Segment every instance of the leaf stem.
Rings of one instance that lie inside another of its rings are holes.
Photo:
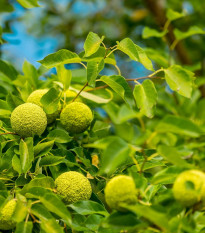
[[[117,50],[117,48],[116,48],[114,49],[110,52],[110,53],[105,56],[105,58],[109,57],[113,52]]]
[[[121,72],[118,66],[116,64],[115,66],[116,70],[117,68],[118,74],[119,75],[121,76]]]
[[[79,65],[80,63],[83,67],[84,66],[85,69],[87,69],[87,67],[84,63],[80,62]]]

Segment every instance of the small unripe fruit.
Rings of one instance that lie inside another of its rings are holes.
[[[64,97],[65,94],[66,100],[66,103],[70,103],[77,95],[78,94],[74,91],[70,90],[66,90],[63,94],[64,94],[63,97]],[[75,101],[76,102],[82,102],[82,98],[79,96],[78,96]]]
[[[75,134],[84,132],[90,125],[92,121],[93,117],[91,109],[86,105],[82,103],[78,102],[74,102],[67,105],[66,106],[62,111],[60,116],[60,120],[64,128],[69,132]]]
[[[15,210],[16,206],[16,201],[13,199],[11,200],[5,205],[1,211],[0,222],[0,229],[3,230],[8,230],[13,229],[16,225],[16,223],[12,220],[11,219],[12,216]]]
[[[107,184],[105,188],[105,198],[106,202],[111,209],[119,210],[120,211],[125,211],[125,209],[120,205],[125,204],[132,205],[136,203],[137,201],[137,189],[136,189],[134,181],[132,177],[124,175],[118,175],[110,180]]]
[[[35,104],[29,103],[25,103],[15,108],[11,115],[11,126],[15,133],[16,133],[22,137],[32,137],[35,135],[41,135],[44,131],[47,125],[47,120],[46,115],[42,108],[38,106]]]
[[[32,103],[37,105],[42,108],[43,108],[43,106],[41,102],[41,98],[48,92],[48,89],[38,89],[40,90],[36,90],[32,92],[29,96],[27,100],[28,103]],[[50,114],[46,114],[47,118],[47,124],[49,124],[53,122],[59,115],[61,110],[61,105],[59,102],[58,107],[58,108],[54,113]]]
[[[198,170],[187,170],[189,171],[182,172],[176,179],[173,186],[173,193],[176,200],[184,206],[187,207],[191,206],[201,201],[204,199],[205,193],[205,174],[202,172]]]
[[[57,177],[57,178],[55,181],[57,192],[63,199],[65,203],[69,204],[82,200],[86,200],[90,199],[92,193],[92,189],[89,181],[85,176],[78,172],[72,171],[68,171],[70,172],[66,172]]]

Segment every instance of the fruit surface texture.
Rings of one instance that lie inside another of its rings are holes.
[[[136,203],[137,201],[137,190],[136,190],[134,181],[131,177],[124,175],[118,175],[110,180],[107,184],[105,190],[105,199],[108,205],[111,209],[119,210],[120,211],[124,211],[124,208],[120,206],[122,205],[120,204],[126,204],[131,205]]]
[[[93,117],[91,109],[86,105],[82,103],[78,102],[74,102],[67,105],[66,106],[62,111],[60,116],[60,120],[64,128],[69,132],[75,134],[84,132],[90,125],[92,121]]]
[[[175,199],[179,202],[184,206],[191,206],[202,200],[205,195],[205,175],[203,172],[196,170],[187,170],[189,171],[182,172],[176,179],[173,186],[173,192]]]
[[[90,199],[92,192],[92,190],[91,185],[89,181],[85,176],[78,172],[72,171],[68,171],[70,172],[66,172],[57,177],[57,178],[55,181],[57,192],[63,198],[64,202],[68,204],[76,202],[82,200],[86,200]]]
[[[41,135],[44,131],[47,125],[47,120],[46,115],[42,108],[35,104],[29,103],[25,103],[15,108],[11,115],[11,124],[13,131],[22,137],[32,137],[35,135]]]

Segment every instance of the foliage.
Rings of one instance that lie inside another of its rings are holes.
[[[106,37],[90,32],[85,39],[83,52],[77,53],[64,48],[48,55],[38,62],[42,65],[38,69],[28,62],[24,62],[22,72],[17,70],[7,61],[0,60],[0,172],[0,209],[1,211],[12,198],[16,199],[16,208],[11,218],[16,224],[15,232],[84,232],[88,233],[95,232],[181,232],[204,232],[205,226],[204,219],[203,204],[199,202],[186,208],[177,201],[174,196],[172,186],[179,174],[186,170],[193,169],[203,171],[205,162],[204,149],[205,115],[205,104],[201,88],[204,83],[204,79],[195,73],[197,65],[187,66],[181,64],[173,52],[182,41],[194,35],[204,38],[204,30],[193,25],[184,33],[178,29],[174,29],[175,39],[170,45],[166,42],[166,37],[170,31],[171,22],[177,20],[184,20],[185,14],[172,10],[167,10],[167,18],[163,30],[145,27],[142,37],[160,40],[164,45],[166,56],[162,55],[158,52],[147,47],[143,48],[131,38],[122,38],[111,46],[106,44]],[[94,118],[87,130],[79,134],[67,131],[61,123],[59,115],[55,121],[47,125],[46,130],[39,136],[22,138],[11,128],[10,117],[14,109],[25,102],[32,92],[40,89],[48,90],[41,98],[40,102],[46,114],[51,114],[57,110],[59,105],[64,109],[67,104],[65,91],[71,90],[77,93],[71,102],[75,102],[80,95],[82,102],[91,108]],[[92,187],[92,194],[90,200],[82,200],[69,204],[65,204],[62,197],[57,192],[55,182],[56,178],[67,171],[75,171],[81,173],[89,179]],[[110,209],[105,200],[104,190],[108,181],[112,178],[123,174],[133,178],[137,192],[137,203],[132,205],[127,202],[121,205],[124,211],[117,211]],[[126,64],[131,61],[141,64],[149,72],[147,76],[129,78],[125,77],[118,66],[117,54],[122,54],[122,62]],[[19,0],[18,2],[27,8],[39,6],[38,1]],[[116,74],[108,75],[105,71],[107,67],[112,67]],[[69,69],[68,64],[77,64],[75,69]],[[12,11],[5,3],[4,10]],[[48,71],[54,67],[54,74]],[[193,183],[187,188],[193,188]]]

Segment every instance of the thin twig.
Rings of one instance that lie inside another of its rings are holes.
[[[85,83],[85,84],[75,97],[73,98],[72,102],[74,102],[78,97],[83,90],[88,86],[88,82]]]
[[[5,133],[1,133],[0,136],[3,135],[12,134],[13,135],[17,135],[17,133],[9,132]]]
[[[145,79],[149,79],[147,78],[152,79],[163,79],[163,77],[152,77],[146,76],[144,77],[137,78],[127,79],[124,80],[128,81],[135,81]],[[105,86],[101,86],[90,89],[87,89],[86,92],[95,91],[96,90],[103,89],[109,87],[108,85],[103,85]]]

